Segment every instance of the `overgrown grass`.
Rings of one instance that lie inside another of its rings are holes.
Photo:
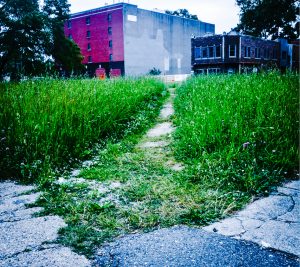
[[[62,184],[53,183],[50,187],[46,187],[38,205],[42,205],[45,209],[44,214],[55,214],[63,217],[69,226],[61,230],[60,241],[63,245],[71,246],[77,251],[93,257],[94,250],[103,243],[123,234],[139,232],[147,232],[159,228],[172,226],[178,224],[199,225],[205,225],[214,220],[225,216],[229,213],[240,208],[249,200],[249,195],[234,191],[228,192],[205,185],[200,185],[189,180],[189,170],[179,173],[163,166],[159,161],[151,161],[142,151],[134,148],[139,139],[138,135],[130,138],[126,138],[119,143],[109,144],[100,153],[97,163],[92,167],[83,169],[80,175],[85,180],[69,180]]]
[[[150,140],[141,137],[158,113],[159,106],[148,105],[146,111],[138,114],[135,121],[140,127],[135,131],[131,131],[118,142],[108,142],[99,152],[94,166],[83,168],[80,174],[81,179],[67,179],[62,183],[52,182],[42,188],[44,192],[38,204],[46,208],[43,214],[56,214],[64,218],[68,226],[61,230],[60,242],[92,257],[95,247],[122,234],[147,231],[179,224],[203,226],[217,219],[225,217],[244,206],[256,194],[264,192],[270,186],[284,177],[284,172],[292,172],[297,165],[298,109],[298,77],[294,75],[281,76],[277,74],[260,76],[233,76],[201,77],[190,80],[178,89],[175,119],[178,126],[175,136],[175,143],[163,148],[144,151],[137,146],[138,142]],[[178,159],[185,161],[185,169],[180,172],[174,171],[164,164],[172,153],[173,148]],[[161,137],[160,141],[168,141]]]
[[[117,139],[122,135],[127,134],[134,128],[138,128],[140,121],[135,116],[141,116],[143,110],[148,109],[152,105],[157,105],[157,101],[162,97],[164,85],[156,80],[143,78],[145,79],[116,79],[107,81],[91,80],[54,80],[30,81],[17,84],[0,83],[0,168],[1,178],[14,177],[20,174],[27,179],[34,178],[41,173],[45,174],[54,168],[58,168],[89,155],[94,144],[102,141],[107,138]]]
[[[280,75],[276,73],[246,76],[217,76],[199,77],[191,79],[178,90],[178,96],[175,103],[177,130],[175,136],[176,140],[175,149],[177,158],[184,161],[193,167],[193,174],[189,179],[197,183],[209,183],[216,188],[254,193],[260,193],[285,177],[292,177],[299,166],[299,76],[294,74]]]

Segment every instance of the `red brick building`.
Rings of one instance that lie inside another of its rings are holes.
[[[66,37],[72,39],[79,47],[84,58],[83,62],[91,76],[95,75],[96,71],[99,67],[104,68],[107,74],[111,73],[134,76],[147,74],[153,68],[159,69],[164,74],[185,74],[190,73],[191,57],[190,40],[191,36],[203,36],[206,32],[214,33],[215,29],[215,25],[200,21],[188,19],[163,13],[140,9],[135,5],[123,3],[120,3],[72,14],[70,20],[65,23],[64,29]]]

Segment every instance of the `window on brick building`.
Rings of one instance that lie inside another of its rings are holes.
[[[91,36],[91,35],[90,31],[87,31],[86,36],[88,38],[92,37]]]
[[[69,19],[67,22],[67,27],[70,29],[72,26],[71,21]]]
[[[287,52],[286,51],[282,51],[282,56],[281,56],[283,60],[286,60],[287,58]]]
[[[88,63],[92,63],[92,56],[88,56]]]
[[[112,48],[113,45],[112,40],[109,40],[109,48]]]
[[[209,58],[213,58],[214,56],[214,47],[213,46],[209,46],[208,49],[208,56]]]
[[[256,47],[255,50],[255,58],[259,58],[259,51],[260,49]]]
[[[91,45],[92,44],[88,43],[87,48],[88,51],[91,51]]]
[[[87,17],[86,20],[86,25],[90,25],[90,17]]]
[[[221,52],[221,45],[217,45],[215,48],[216,52],[215,51],[215,56],[216,58],[220,58],[222,53]]]
[[[111,35],[112,33],[112,27],[108,27],[108,34]]]
[[[201,48],[199,47],[195,47],[195,59],[197,59],[201,58]]]
[[[251,47],[247,46],[244,47],[245,53],[245,58],[250,58],[251,56]]]
[[[108,14],[107,19],[108,21],[112,21],[112,14]]]
[[[229,57],[236,57],[236,45],[229,45]]]
[[[277,49],[275,48],[273,48],[273,59],[277,59]]]
[[[207,58],[207,47],[203,47],[201,50],[202,50],[202,58]]]
[[[109,60],[112,61],[113,61],[113,55],[111,53],[109,56]]]

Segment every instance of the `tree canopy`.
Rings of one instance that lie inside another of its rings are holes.
[[[243,33],[267,39],[275,39],[280,38],[295,39],[299,37],[299,22],[297,22],[297,17],[299,14],[299,0],[236,0],[237,5],[240,7],[240,22],[235,29]]]
[[[194,15],[190,14],[188,10],[186,9],[179,9],[174,11],[166,10],[165,12],[166,14],[173,15],[185,18],[191,19],[198,20],[198,19],[197,15]]]
[[[16,81],[23,75],[27,76],[44,74],[49,66],[57,64],[67,70],[72,71],[81,67],[81,60],[80,51],[77,45],[71,41],[64,37],[63,24],[68,17],[69,7],[66,0],[46,0],[43,7],[40,8],[38,0],[0,0],[0,80],[7,75]]]

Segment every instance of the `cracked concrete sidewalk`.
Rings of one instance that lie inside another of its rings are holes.
[[[41,193],[33,193],[34,187],[30,186],[17,185],[13,182],[2,182],[0,185],[0,266],[6,267],[11,266],[15,267],[22,266],[45,266],[58,267],[77,266],[79,267],[90,266],[90,262],[84,257],[73,252],[70,248],[62,246],[56,243],[59,229],[67,226],[61,217],[55,216],[34,217],[34,214],[43,210],[40,207],[28,208],[27,205],[35,202]]]
[[[300,258],[300,180],[290,182],[278,187],[276,191],[272,193],[269,197],[263,198],[253,202],[244,209],[231,217],[203,228],[205,230],[211,232],[216,232],[223,235],[235,238],[254,242],[264,247],[267,247],[282,251],[296,255]]]

